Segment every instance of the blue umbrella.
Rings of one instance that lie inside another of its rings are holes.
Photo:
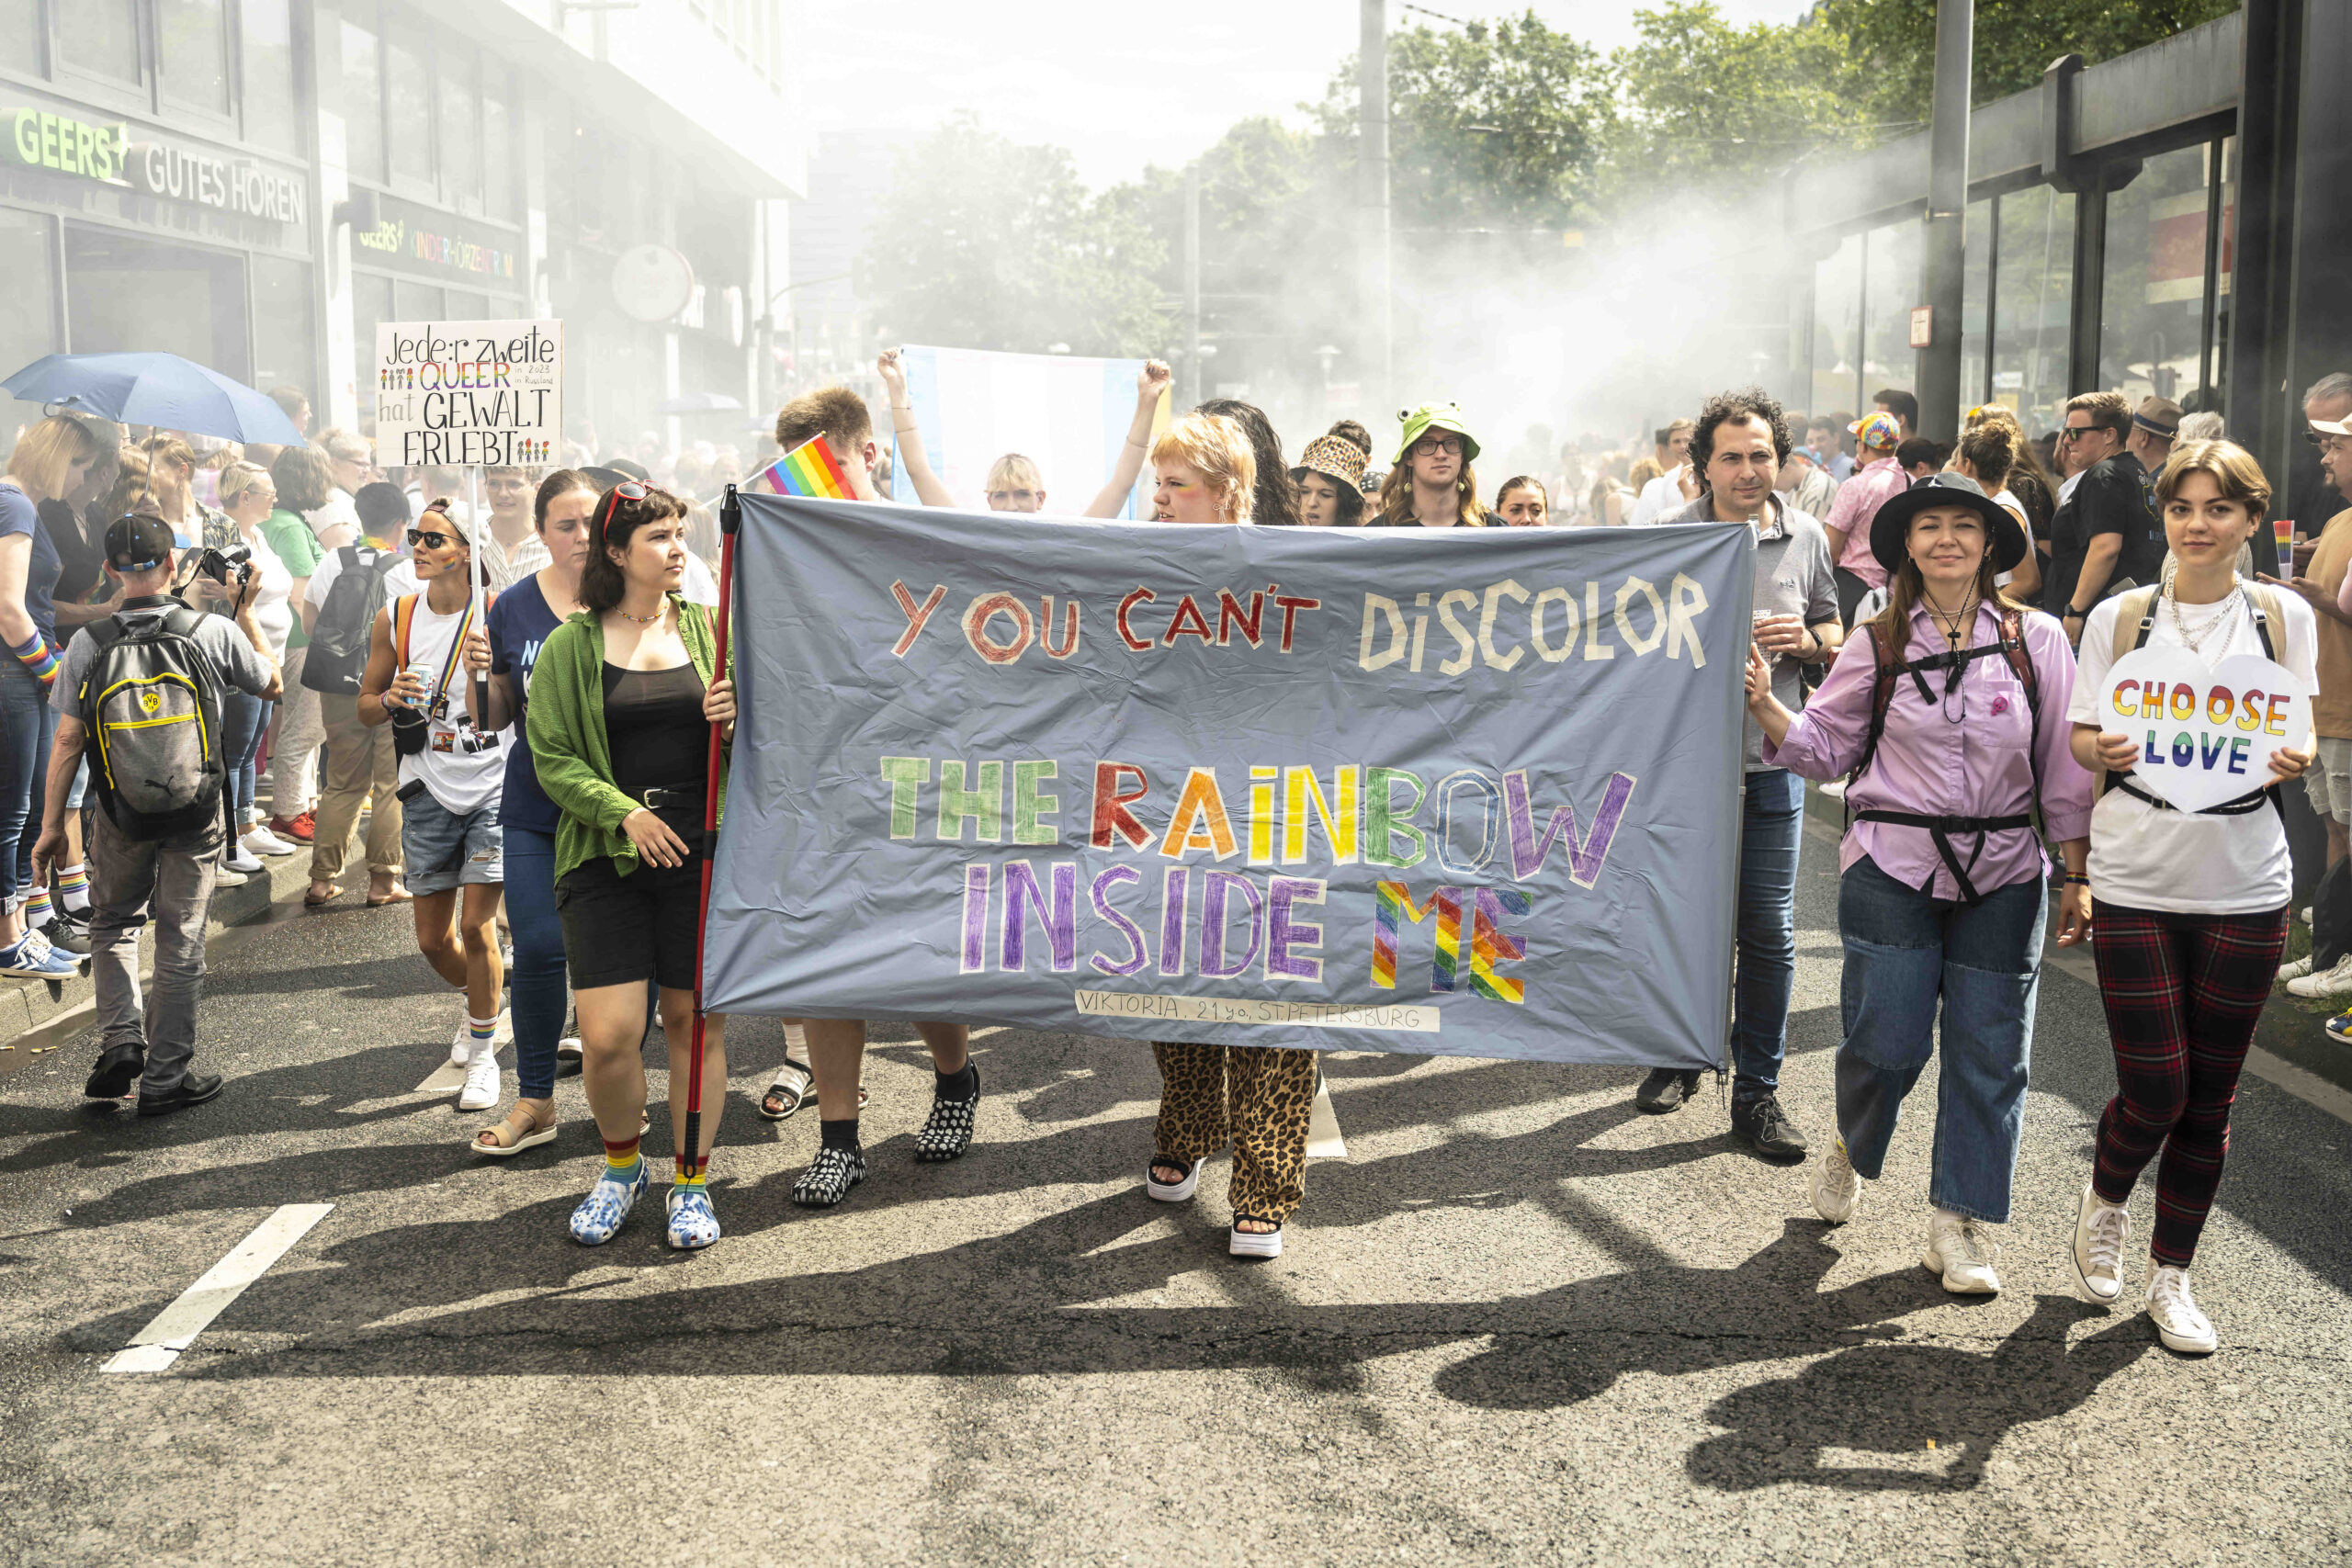
[[[261,392],[174,354],[160,352],[44,355],[0,383],[0,389],[22,400],[44,403],[53,411],[94,413],[123,423],[147,425],[248,443],[299,446],[305,439],[281,409]]]

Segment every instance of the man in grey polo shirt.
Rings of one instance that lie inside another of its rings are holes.
[[[1699,499],[1662,518],[1660,525],[1747,522],[1758,534],[1754,572],[1755,644],[1772,660],[1774,694],[1792,709],[1803,705],[1800,664],[1821,665],[1833,657],[1841,638],[1838,598],[1823,525],[1774,492],[1779,470],[1792,445],[1781,405],[1759,389],[1747,389],[1711,398],[1696,427],[1690,457],[1703,487]],[[1803,780],[1762,762],[1762,732],[1750,718],[1746,733],[1743,833],[1739,861],[1732,1122],[1735,1134],[1763,1157],[1780,1164],[1803,1161],[1808,1145],[1778,1105],[1776,1091],[1794,970],[1793,897],[1803,812]],[[1690,1097],[1700,1077],[1696,1071],[1659,1067],[1638,1089],[1635,1103],[1645,1111],[1670,1112]]]

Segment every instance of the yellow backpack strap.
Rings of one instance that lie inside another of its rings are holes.
[[[394,603],[393,627],[397,663],[395,677],[408,664],[410,635],[417,595],[401,595]]]
[[[2120,660],[2142,643],[2142,624],[2152,615],[2160,589],[2156,587],[2136,588],[2118,597],[2118,614],[2114,626],[2110,661]]]

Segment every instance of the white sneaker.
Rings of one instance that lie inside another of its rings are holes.
[[[240,842],[231,845],[224,852],[223,866],[230,871],[249,875],[265,870],[262,862]]]
[[[452,1039],[448,1060],[451,1066],[468,1066],[473,1058],[473,1040],[469,1020],[461,1010],[461,1014]]]
[[[1852,1166],[1842,1139],[1838,1137],[1813,1169],[1809,1184],[1812,1201],[1818,1213],[1830,1224],[1845,1224],[1854,1213],[1861,1190],[1861,1179]]]
[[[2352,954],[2348,954],[2326,972],[2309,974],[2290,980],[2287,987],[2290,995],[2316,998],[2352,994]]]
[[[2076,1295],[2092,1305],[2111,1306],[2120,1296],[2122,1254],[2132,1224],[2129,1208],[2105,1203],[2087,1184],[2080,1200],[2071,1257]]]
[[[2305,906],[2299,912],[2298,917],[2306,927],[2313,926],[2313,908],[2310,906]]]
[[[2312,973],[2314,965],[2314,958],[2308,954],[2301,958],[2282,963],[2278,971],[2276,977],[2278,983],[2284,984],[2304,977]]]
[[[1847,781],[1841,778],[1827,782],[1819,786],[1819,793],[1826,798],[1841,800],[1846,796]]]
[[[503,1075],[494,1047],[477,1053],[469,1065],[458,1103],[459,1111],[475,1111],[496,1107],[503,1098]]]
[[[251,829],[241,838],[240,842],[244,849],[257,856],[281,856],[294,853],[297,846],[277,838],[264,828],[256,826]]]
[[[233,868],[225,857],[217,866],[214,885],[216,889],[242,886],[249,879],[243,872]],[[254,869],[259,869],[257,862]]]
[[[2145,1308],[2155,1325],[2162,1344],[2178,1353],[2198,1355],[2211,1354],[2218,1347],[2214,1326],[2197,1306],[2190,1293],[2188,1269],[2167,1265],[2156,1265],[2151,1276]]]
[[[1999,1292],[2000,1284],[1993,1265],[2001,1249],[1984,1235],[1981,1221],[1939,1209],[1931,1215],[1927,1246],[1922,1257],[1922,1266],[1939,1274],[1946,1292],[1958,1294],[1992,1294]]]

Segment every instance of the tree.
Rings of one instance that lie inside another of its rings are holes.
[[[2052,61],[2071,51],[2096,64],[2239,9],[2237,0],[1976,0],[1973,51],[1973,102],[1980,104],[2033,87]],[[1905,117],[1924,120],[1932,96],[1935,0],[1824,0],[1799,28],[1826,34],[1846,64],[1849,85],[1871,119]]]
[[[1615,51],[1610,63],[1621,85],[1624,109],[1610,149],[1608,189],[1618,209],[1684,189],[1756,197],[1758,180],[1775,175],[1815,149],[1868,141],[1867,117],[1850,98],[1835,34],[1804,22],[1734,27],[1709,0],[1671,0],[1659,9],[1635,12],[1636,44]],[[1921,101],[1913,118],[1924,124],[1927,105]]]
[[[1045,352],[1058,343],[1080,354],[1134,356],[1163,352],[1171,331],[1153,279],[1166,257],[1162,244],[1124,199],[1090,196],[1078,180],[1069,152],[1060,148],[1017,145],[961,114],[900,157],[889,194],[879,209],[863,260],[863,290],[873,299],[884,333],[891,339],[1023,352]]]
[[[1392,219],[1400,228],[1439,231],[1484,228],[1561,230],[1575,227],[1592,215],[1597,156],[1615,115],[1610,71],[1597,51],[1546,25],[1530,10],[1516,19],[1467,22],[1457,31],[1416,28],[1393,34],[1387,41]],[[1321,132],[1344,149],[1340,171],[1351,183],[1360,101],[1357,66],[1351,56],[1313,110]]]

